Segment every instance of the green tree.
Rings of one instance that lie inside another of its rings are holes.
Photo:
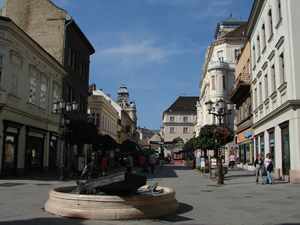
[[[183,151],[190,151],[191,149],[195,149],[194,146],[195,138],[192,138],[190,139],[185,143],[183,147]]]
[[[98,134],[98,130],[96,126],[95,125],[84,120],[71,120],[70,123],[66,125],[67,129],[67,132],[65,132],[66,141],[71,145],[78,145],[80,149],[85,143],[90,144],[92,143],[94,139],[96,139]]]
[[[103,155],[106,151],[111,149],[112,148],[116,149],[117,147],[117,143],[111,136],[107,135],[98,134],[96,138],[93,140],[92,145],[93,151],[98,152],[98,150],[101,150]]]
[[[195,138],[194,143],[194,149],[196,149],[200,148],[203,150],[215,150],[215,155],[219,147],[219,134],[218,130],[219,126],[215,124],[211,124],[213,125],[206,125],[202,127],[199,136]],[[228,131],[227,133],[226,131],[226,138],[222,138],[222,135],[221,138],[222,142],[221,145],[225,145],[225,144],[230,142],[233,141],[234,135],[234,134],[231,128],[226,124],[221,124],[221,127]]]

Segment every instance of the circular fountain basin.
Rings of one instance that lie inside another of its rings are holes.
[[[70,187],[63,187],[52,189],[49,193],[49,197],[44,207],[45,211],[53,214],[66,217],[102,220],[111,220],[134,219],[143,219],[156,218],[169,215],[175,213],[179,208],[179,204],[175,197],[175,192],[173,189],[166,187],[158,186],[157,190],[163,189],[163,193],[148,195],[130,195],[126,196],[106,195],[94,195],[72,194],[68,193],[77,187],[74,186]],[[138,189],[141,190],[146,190],[148,186],[146,185]]]

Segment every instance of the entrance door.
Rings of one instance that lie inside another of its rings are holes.
[[[49,156],[49,171],[56,171],[57,169],[57,138],[53,136],[50,141]]]
[[[28,136],[27,138],[26,155],[26,172],[35,172],[42,171],[43,167],[43,159],[44,139],[35,137]]]
[[[17,161],[17,135],[11,134],[7,135],[6,134],[4,146],[3,167],[3,177],[14,176],[16,175]]]
[[[289,175],[290,167],[290,157],[289,140],[289,128],[287,127],[285,127],[281,129],[282,135],[282,167],[283,175]]]

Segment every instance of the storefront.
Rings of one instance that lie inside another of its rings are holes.
[[[26,134],[27,132],[26,139],[26,148],[25,167],[25,171],[26,173],[39,172],[43,171],[43,167],[44,165],[43,161],[44,157],[44,142],[47,131],[28,126],[26,126]]]
[[[2,159],[3,159],[2,164],[2,177],[16,176],[17,172],[18,147],[19,141],[19,132],[23,125],[18,123],[13,122],[11,121],[3,120],[4,128],[3,154]]]

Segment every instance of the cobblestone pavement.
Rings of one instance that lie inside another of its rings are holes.
[[[66,186],[75,186],[76,177],[64,182],[58,181],[59,177],[59,173],[36,174],[14,179],[0,179],[0,224],[15,225],[63,225],[103,225],[138,225],[167,224],[186,225],[209,224],[300,224],[300,185],[288,183],[278,180],[274,180],[272,185],[266,185],[256,184],[255,179],[252,172],[237,168],[229,169],[224,180],[224,185],[218,185],[216,180],[210,178],[209,174],[200,173],[189,166],[168,164],[161,169],[157,168],[153,174],[144,174],[148,177],[147,184],[150,185],[158,182],[158,185],[173,188],[176,192],[176,198],[180,204],[180,210],[175,214],[157,219],[135,220],[119,220],[103,221],[66,218],[50,214],[43,210],[44,205],[48,198],[50,190],[57,187]],[[108,171],[108,175],[125,170],[125,167]],[[139,172],[139,167],[134,169]]]

